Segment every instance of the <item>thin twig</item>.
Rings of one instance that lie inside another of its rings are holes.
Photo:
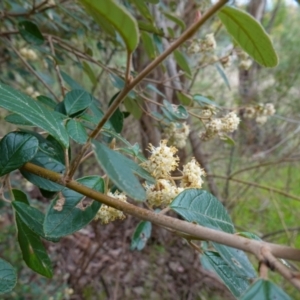
[[[296,196],[281,190],[271,187],[263,185],[253,182],[246,181],[230,177],[229,180],[233,181],[250,186],[254,186],[258,188],[262,189],[279,194],[283,195],[289,198],[293,199],[297,201],[300,201],[300,197],[298,197]],[[212,174],[208,174],[207,177],[211,177],[223,179],[227,180],[229,178],[226,176],[224,176]]]
[[[58,102],[59,100],[55,94],[52,90],[50,86],[44,81],[30,65],[22,56],[19,52],[12,44],[7,38],[6,41],[7,43],[8,41],[9,45],[20,59],[30,72],[42,83],[53,96]]]
[[[53,56],[54,63],[57,76],[59,84],[61,89],[61,93],[63,98],[65,97],[65,90],[64,83],[63,79],[61,75],[60,69],[54,57],[55,57],[55,50],[53,45],[52,38],[51,36],[48,36],[48,41],[50,46],[51,52]]]

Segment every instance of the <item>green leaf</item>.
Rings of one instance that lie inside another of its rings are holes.
[[[237,234],[237,235],[247,238],[256,240],[261,241],[263,240],[255,234],[248,232],[239,232],[235,234]]]
[[[267,300],[274,299],[287,300],[291,300],[291,298],[280,288],[273,283],[268,280],[260,279],[258,279],[246,292],[240,299],[241,300]]]
[[[192,105],[193,101],[190,95],[187,94],[182,92],[176,92],[176,94],[179,100],[183,105],[188,106]]]
[[[96,85],[97,83],[97,78],[93,70],[87,62],[83,61],[82,63],[84,72],[86,73],[90,80],[93,85]]]
[[[12,132],[3,137],[3,138],[0,142],[0,177],[10,172],[19,168],[27,162],[31,160],[36,154],[38,150],[38,140],[34,137],[32,135],[20,132]]]
[[[146,194],[144,189],[140,183],[134,175],[134,171],[136,172],[137,169],[143,169],[131,160],[119,153],[110,149],[103,144],[93,140],[94,149],[97,159],[102,168],[106,173],[113,183],[122,191],[132,198],[139,201],[146,201]]]
[[[131,245],[130,249],[133,250],[137,249],[135,250],[141,251],[146,245],[147,241],[150,237],[151,236],[152,226],[151,222],[147,221],[141,221],[136,228],[134,233],[132,237]]]
[[[20,198],[20,195],[16,194],[16,190],[14,190],[14,196],[16,201],[13,201],[12,204],[18,216],[23,223],[34,233],[40,237],[47,240],[54,242],[58,242],[60,240],[58,239],[54,239],[46,237],[44,232],[43,225],[45,217],[45,216],[42,212],[35,208],[30,206],[28,201],[24,203],[24,199]],[[22,191],[17,191],[20,192]]]
[[[215,66],[218,72],[222,78],[229,90],[231,90],[230,84],[226,74],[224,71],[224,70],[220,63],[216,63]]]
[[[109,120],[116,132],[119,133],[121,132],[123,127],[124,117],[123,113],[121,112],[119,108],[118,107],[110,118]],[[112,97],[109,103],[109,107],[112,104],[119,94],[119,92]]]
[[[17,213],[17,214],[23,223],[33,232],[41,237],[44,237],[43,225],[44,219],[44,214],[37,209],[33,207],[30,206],[29,203],[25,203],[20,199],[16,197],[15,196],[15,201],[12,202],[12,205]]]
[[[15,113],[11,114],[10,114],[5,117],[5,121],[12,124],[23,126],[36,126],[30,122],[29,121],[25,119],[21,116]]]
[[[85,128],[82,124],[82,123],[73,119],[70,119],[67,123],[66,127],[69,135],[74,141],[80,144],[85,144],[88,138]]]
[[[101,206],[101,202],[93,201],[84,208],[79,205],[86,197],[68,188],[64,188],[61,193],[63,198],[60,199],[58,197],[53,200],[48,208],[44,223],[44,230],[46,237],[57,238],[71,234],[81,229],[93,220]],[[104,192],[104,182],[102,178],[98,176],[88,176],[77,180],[79,183],[102,193]],[[64,204],[61,206],[57,205],[60,200],[64,199]]]
[[[217,252],[211,251],[205,251],[203,255],[201,255],[201,264],[205,269],[216,272],[221,279],[234,296],[238,298],[247,290],[250,285],[249,280],[242,277],[238,276],[228,264]]]
[[[163,110],[165,113],[167,117],[169,117],[171,121],[175,120],[179,121],[186,120],[188,117],[188,113],[183,105],[174,105],[167,101],[168,100],[163,100],[163,102],[164,106],[168,113],[166,113],[165,110]]]
[[[141,31],[145,31],[151,33],[152,33],[163,36],[164,34],[163,30],[156,27],[151,23],[146,22],[142,21],[138,21],[138,26]]]
[[[198,94],[196,94],[193,96],[193,100],[197,102],[200,106],[204,106],[204,107],[208,105],[210,106],[214,106],[219,107],[216,103],[208,98]]]
[[[0,294],[8,293],[8,292],[12,291],[15,286],[17,282],[17,276],[16,271],[11,264],[0,258]]]
[[[234,226],[229,215],[224,207],[218,199],[208,192],[203,190],[193,188],[185,190],[176,197],[171,204],[170,207],[179,214],[185,219],[190,222],[195,222],[203,226],[215,229],[224,231],[228,233],[234,233]]]
[[[63,124],[63,115],[56,112],[50,111],[43,105],[34,100],[28,96],[4,84],[0,83],[0,107],[4,108],[10,111],[18,114],[33,124],[41,128],[52,135],[59,141],[61,142],[63,146],[67,148],[69,145],[69,138]]]
[[[184,31],[186,27],[186,26],[183,20],[180,19],[180,18],[173,14],[166,12],[162,13],[170,20],[172,21],[180,27],[182,31]]]
[[[175,60],[179,67],[191,78],[192,74],[189,64],[188,60],[184,54],[178,50],[176,50],[173,52]]]
[[[46,154],[43,151],[39,150],[33,160],[29,161],[32,163],[39,166],[53,171],[59,173],[63,174],[65,169],[65,166],[59,161],[55,158]],[[45,190],[55,192],[59,191],[63,189],[63,186],[60,185],[51,181],[21,169],[21,174],[29,181],[40,188],[41,188]]]
[[[143,112],[140,106],[143,105],[143,101],[139,98],[135,99],[133,99],[130,97],[126,97],[124,101],[124,105],[127,111],[132,114],[135,119],[140,119],[143,113]]]
[[[30,21],[22,21],[18,23],[18,28],[20,33],[24,40],[28,42],[29,43],[37,45],[42,45],[44,42],[44,38],[36,24]]]
[[[253,17],[247,13],[239,9],[227,6],[220,10],[218,14],[223,24],[242,49],[246,52],[255,60],[260,64],[266,67],[275,67],[278,63],[278,58],[271,41],[268,35],[258,21]]]
[[[112,0],[80,0],[90,15],[94,18],[97,23],[99,19],[105,20],[110,23],[117,31],[122,37],[126,45],[128,52],[133,52],[137,46],[139,41],[139,35],[137,23],[135,19],[126,11],[124,7]]]
[[[151,14],[147,5],[144,0],[131,0],[131,2],[133,2],[137,9],[143,17],[151,22],[153,21],[153,19],[152,14]]]
[[[83,90],[77,89],[76,89],[67,93],[65,97],[63,102],[66,110],[67,115],[71,116],[71,117],[75,115],[79,112],[81,112],[88,108],[91,105],[93,98],[89,93]]]
[[[16,189],[12,189],[13,194],[15,199],[18,199],[18,202],[20,202],[24,203],[28,205],[30,205],[27,194],[20,190]]]
[[[16,222],[18,231],[18,241],[22,252],[23,258],[28,267],[40,274],[48,278],[52,278],[53,272],[51,262],[48,256],[44,246],[40,239],[38,235],[31,231],[22,221],[17,214],[16,218]]]
[[[56,107],[57,103],[52,99],[48,97],[41,95],[39,96],[35,99],[38,99],[36,100],[47,106],[51,108],[52,109],[54,109]]]
[[[220,201],[211,194],[206,191],[198,189],[187,189],[178,195],[173,201],[170,206],[170,207],[179,214],[186,220],[190,222],[195,222],[200,225],[233,234],[234,232],[234,226],[228,213]],[[256,277],[255,272],[247,257],[244,252],[233,248],[221,245],[217,243],[213,242],[215,248],[231,268],[239,275],[248,278],[252,278]]]
[[[78,83],[73,79],[66,73],[62,71],[61,70],[61,74],[64,81],[69,85],[72,90],[76,90],[76,89],[80,90],[84,90],[84,88]]]
[[[144,49],[149,57],[150,59],[154,59],[156,56],[156,48],[152,37],[149,33],[145,32],[141,32],[141,37],[144,48]]]

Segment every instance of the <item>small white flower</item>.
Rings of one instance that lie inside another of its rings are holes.
[[[144,162],[140,165],[147,170],[151,175],[157,179],[164,178],[168,178],[171,172],[175,170],[178,164],[179,158],[173,155],[178,151],[174,146],[168,147],[167,145],[167,141],[162,139],[159,146],[155,147],[151,144],[149,144],[149,150],[151,154],[147,161]]]
[[[267,116],[261,115],[262,116],[257,116],[255,120],[258,124],[262,125],[266,123],[268,118]]]
[[[251,59],[247,59],[245,60],[241,60],[239,64],[239,67],[244,70],[249,70],[252,65],[252,61]]]
[[[246,107],[244,111],[244,115],[243,113],[244,118],[251,119],[253,119],[256,115],[256,111],[254,107],[250,106],[248,107]]]
[[[183,167],[183,177],[181,183],[181,187],[186,188],[201,188],[203,183],[203,181],[202,177],[205,176],[205,170],[201,169],[197,161],[196,161],[194,157],[192,160]]]
[[[222,131],[225,132],[232,132],[236,130],[237,130],[238,126],[240,122],[240,118],[237,116],[235,112],[231,112],[223,118],[222,123]]]
[[[94,219],[96,220],[100,219],[100,220],[103,224],[107,224],[117,219],[124,219],[125,217],[124,213],[121,211],[109,206],[102,204]],[[110,192],[107,193],[107,195],[111,197],[119,200],[123,202],[126,202],[126,195],[117,191],[114,194]]]
[[[276,111],[273,104],[272,103],[269,103],[265,104],[265,106],[263,112],[264,115],[270,116],[274,115]]]
[[[175,197],[181,192],[185,189],[181,188],[180,188],[174,185],[168,180],[163,179],[159,179],[155,185],[145,185],[147,198],[147,201],[150,207],[164,207],[170,204]]]
[[[32,86],[28,86],[25,91],[27,95],[28,94],[30,96],[32,96],[35,92],[34,88]]]
[[[21,49],[20,48],[20,53],[23,57],[24,59],[29,60],[30,60],[34,61],[38,59],[38,57],[35,51],[31,49],[25,48],[25,47]]]
[[[190,128],[189,127],[186,123],[180,124],[174,123],[172,122],[165,128],[164,133],[165,138],[168,140],[168,143],[174,146],[178,149],[183,149],[186,145],[187,138],[190,132]]]

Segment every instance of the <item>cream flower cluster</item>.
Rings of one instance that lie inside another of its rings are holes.
[[[155,147],[151,144],[149,144],[149,151],[152,153],[148,160],[140,165],[145,168],[153,177],[158,179],[161,178],[167,178],[170,176],[170,172],[174,171],[178,165],[179,157],[173,155],[178,151],[174,146],[168,147],[167,145],[167,141],[162,139],[159,146]]]
[[[155,185],[149,185],[145,184],[147,199],[147,201],[150,207],[164,207],[170,204],[175,197],[181,192],[185,189],[183,188],[178,187],[171,183],[171,181],[164,179],[158,179]]]
[[[237,116],[235,112],[231,112],[222,118],[216,118],[211,120],[205,124],[205,126],[206,130],[204,132],[200,132],[199,137],[203,140],[208,140],[214,138],[217,134],[221,137],[223,137],[225,133],[230,133],[236,130],[237,129],[240,122],[240,118]]]
[[[165,128],[164,133],[165,138],[168,140],[168,143],[174,146],[179,149],[185,148],[186,144],[187,138],[190,132],[190,128],[189,127],[186,123],[180,124],[172,122]]]
[[[271,103],[268,103],[264,104],[260,104],[256,106],[250,106],[245,108],[243,116],[246,118],[250,119],[254,119],[255,117],[255,120],[257,123],[262,125],[265,124],[268,119],[268,117],[274,115],[276,111],[273,104]]]
[[[151,173],[156,180],[156,184],[145,184],[147,198],[147,202],[150,207],[164,207],[170,204],[175,197],[186,188],[201,188],[203,183],[202,177],[205,173],[194,159],[183,167],[182,175],[183,174],[180,186],[177,186],[171,177],[171,172],[175,170],[178,165],[178,157],[174,155],[178,150],[174,147],[168,147],[165,140],[163,140],[158,147],[153,147],[150,143],[151,154],[147,161],[141,164],[141,166]]]
[[[249,70],[252,65],[252,61],[249,57],[247,53],[246,53],[240,49],[237,49],[236,52],[239,59],[239,67],[244,70]]]
[[[183,177],[181,183],[181,187],[186,188],[201,188],[203,183],[203,181],[202,177],[205,176],[205,171],[201,168],[200,167],[197,161],[196,161],[194,157],[192,160],[183,167]]]
[[[39,58],[38,57],[35,51],[31,49],[25,48],[25,47],[21,49],[20,48],[20,53],[23,58],[27,60],[35,61]]]
[[[26,93],[27,94],[33,98],[35,98],[41,95],[40,94],[40,93],[35,90],[34,89],[32,86],[28,86],[25,91]]]
[[[107,224],[117,219],[124,219],[125,217],[124,213],[121,211],[109,206],[102,204],[94,219],[96,220],[100,220],[102,224]],[[108,192],[107,195],[111,197],[119,200],[123,202],[126,202],[127,199],[125,194],[124,194],[117,191],[114,193]]]

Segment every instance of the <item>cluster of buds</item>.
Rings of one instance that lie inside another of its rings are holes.
[[[94,219],[96,220],[100,220],[102,224],[107,224],[117,219],[125,219],[125,216],[123,212],[112,207],[102,204]],[[124,194],[117,191],[114,193],[108,192],[107,195],[111,197],[119,200],[123,202],[127,202],[127,198],[125,194]]]
[[[38,98],[36,97],[40,96],[40,93],[35,90],[32,86],[28,86],[30,87],[27,87],[25,91],[26,93],[27,94],[33,98]]]
[[[244,109],[244,113],[243,114],[244,118],[251,119],[255,119],[255,120],[257,123],[262,125],[265,124],[269,116],[270,116],[274,115],[276,111],[273,104],[271,103],[268,103],[264,104],[259,104],[255,106],[249,106]]]
[[[226,117],[220,118],[210,119],[205,125],[205,131],[200,133],[199,135],[202,140],[206,141],[211,139],[218,135],[222,138],[226,133],[230,133],[236,130],[237,129],[240,122],[240,118],[237,116],[235,112],[230,112],[230,113],[225,116]]]
[[[202,55],[200,63],[212,63],[217,62],[218,58],[214,53],[217,44],[213,33],[211,33],[206,35],[204,39],[194,39],[189,47],[187,51],[190,54],[196,54],[201,53]]]
[[[239,59],[239,68],[243,70],[249,70],[252,65],[252,61],[249,57],[247,53],[246,53],[240,49],[236,49],[236,53]]]
[[[39,58],[38,57],[35,51],[31,49],[25,48],[25,47],[21,49],[20,48],[20,53],[23,58],[27,60],[35,61]]]
[[[220,59],[220,63],[222,64],[223,68],[229,68],[231,65],[232,60],[230,55],[226,55],[228,56],[225,56]]]
[[[189,126],[185,123],[181,124],[172,122],[164,129],[164,136],[168,141],[169,144],[174,146],[179,149],[185,148],[186,144],[187,138],[190,132],[190,130]]]
[[[151,154],[147,161],[144,162],[140,165],[145,168],[156,180],[156,184],[145,184],[147,197],[147,201],[150,207],[164,207],[170,204],[175,197],[186,188],[202,188],[203,181],[201,177],[205,175],[204,171],[194,159],[183,167],[180,186],[177,186],[171,176],[171,172],[176,170],[179,161],[179,157],[175,156],[177,150],[174,146],[168,147],[167,145],[167,141],[163,139],[158,147],[155,147],[150,144],[149,149]]]

